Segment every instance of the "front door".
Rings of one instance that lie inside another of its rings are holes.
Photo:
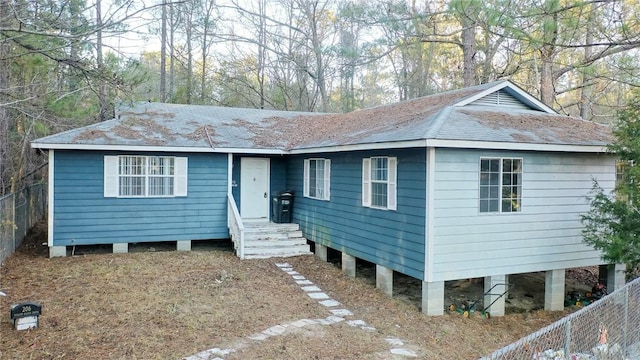
[[[242,219],[263,219],[268,222],[269,208],[269,158],[249,158],[241,157],[240,196],[240,211]]]

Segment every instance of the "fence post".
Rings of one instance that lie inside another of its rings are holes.
[[[623,349],[628,349],[628,340],[627,342],[628,337],[629,323],[628,325],[629,315],[629,286],[625,286],[624,297],[624,302],[623,306],[624,306],[623,311],[624,315],[623,338]]]
[[[11,252],[11,254],[15,252],[16,248],[16,232],[17,228],[16,215],[16,207],[15,209],[16,203],[16,198],[15,194],[16,193],[12,194],[12,223],[10,224],[12,229],[12,242],[13,246]]]
[[[571,320],[567,319],[565,327],[565,334],[564,355],[566,359],[570,358],[570,353],[571,333]]]

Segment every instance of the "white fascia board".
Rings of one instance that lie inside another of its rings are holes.
[[[447,148],[459,148],[484,149],[565,152],[601,153],[608,152],[606,146],[590,145],[537,144],[533,143],[521,143],[478,141],[431,139],[421,139],[406,141],[372,143],[364,144],[344,145],[294,149],[290,151],[279,149],[222,148],[185,147],[144,146],[110,145],[64,144],[31,143],[32,148],[56,150],[81,150],[159,152],[210,153],[257,154],[268,155],[305,154],[354,151],[363,150],[374,150],[400,148],[432,147]]]
[[[392,142],[369,143],[365,144],[345,145],[331,146],[308,148],[300,148],[294,149],[289,152],[291,154],[305,154],[318,153],[339,152],[343,152],[363,150],[373,150],[399,148],[406,148],[425,147],[426,143],[424,139],[416,140]]]
[[[286,154],[286,151],[278,149],[255,149],[233,148],[217,148],[195,147],[158,146],[117,145],[104,145],[82,144],[61,144],[39,143],[31,143],[31,147],[37,149],[66,150],[81,150],[114,151],[129,151],[152,152],[173,152],[206,153],[227,153],[250,154],[272,154],[279,155]]]
[[[455,107],[461,107],[469,104],[487,95],[507,87],[521,96],[525,98],[541,110],[547,113],[552,114],[558,114],[557,112],[532,96],[528,93],[509,81],[506,80],[488,89],[477,94],[469,98],[459,102],[453,105]]]
[[[496,142],[480,141],[450,140],[430,139],[426,141],[426,147],[447,148],[462,148],[477,149],[500,150],[544,151],[549,152],[566,152],[589,153],[608,153],[607,146],[591,145],[575,145],[553,144],[525,143]]]

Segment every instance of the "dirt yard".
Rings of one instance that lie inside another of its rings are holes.
[[[371,285],[375,282],[370,264],[359,264],[357,279],[347,278],[334,263],[320,261],[312,256],[281,259],[239,260],[224,243],[217,247],[206,246],[191,252],[166,251],[162,245],[145,245],[136,247],[128,254],[99,253],[96,249],[77,249],[72,257],[50,259],[46,257],[45,234],[42,226],[0,270],[0,289],[8,295],[0,298],[0,311],[5,314],[0,321],[0,359],[181,359],[211,348],[235,349],[223,359],[402,359],[406,357],[390,353],[390,339],[398,339],[420,359],[476,359],[550,323],[571,311],[548,313],[536,309],[543,308],[544,284],[542,274],[529,274],[509,280],[520,283],[511,290],[506,317],[485,319],[477,315],[466,318],[456,313],[429,318],[419,311],[419,282],[399,275],[394,283],[395,298],[387,297]],[[306,295],[291,277],[275,265],[286,261],[298,272],[354,314],[345,318],[361,320],[369,326],[368,330],[342,322],[325,325],[315,323],[260,341],[250,339],[251,335],[281,324],[290,324],[305,319],[325,319],[332,315],[328,309]],[[42,304],[43,310],[39,328],[28,331],[14,331],[9,316],[9,305],[33,300]],[[482,284],[469,281],[447,283],[448,302],[462,302],[482,295]],[[577,278],[576,287],[593,280],[592,270],[586,269],[567,277]]]

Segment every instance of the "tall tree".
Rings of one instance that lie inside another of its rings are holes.
[[[603,258],[608,261],[627,264],[629,270],[636,269],[640,264],[640,209],[638,205],[640,201],[640,165],[640,145],[638,138],[640,131],[640,92],[636,91],[628,107],[619,112],[614,132],[615,140],[610,146],[610,150],[619,156],[618,177],[614,193],[607,193],[595,182],[591,202],[591,210],[586,214],[582,216],[582,221],[585,226],[583,233],[584,241],[598,249],[603,251]]]
[[[161,33],[160,72],[160,98],[162,102],[166,102],[167,98],[166,83],[166,62],[167,50],[166,52],[167,44],[167,4],[166,0],[162,0],[161,13]]]
[[[10,46],[8,41],[0,39],[0,196],[3,195],[8,188],[7,183],[10,176],[7,168],[9,156],[9,123],[10,119],[9,115],[8,106],[10,101],[9,90],[9,72],[5,70],[9,68],[9,58]],[[8,24],[10,20],[9,4],[10,0],[0,0],[0,24]]]

